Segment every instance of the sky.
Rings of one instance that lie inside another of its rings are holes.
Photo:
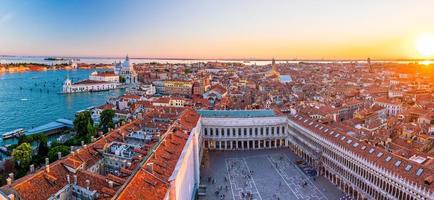
[[[300,0],[123,0],[0,0],[0,55],[71,56],[108,57],[120,57],[127,54],[131,57],[160,58],[218,58],[263,59],[271,58],[284,59],[364,59],[368,57],[375,59],[392,59],[425,58],[416,48],[417,41],[420,35],[434,35],[434,0],[428,0]]]

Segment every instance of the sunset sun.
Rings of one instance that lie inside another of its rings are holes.
[[[419,54],[424,57],[430,57],[434,55],[434,36],[431,34],[423,34],[418,37],[416,43],[416,48]]]

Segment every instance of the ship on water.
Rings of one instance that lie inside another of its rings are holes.
[[[21,129],[18,129],[8,132],[2,134],[2,138],[3,140],[13,138],[17,138],[22,136],[23,134],[24,136],[24,129],[20,128]]]

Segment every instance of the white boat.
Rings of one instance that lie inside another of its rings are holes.
[[[2,135],[2,139],[4,139],[2,140],[11,138],[15,137],[19,137],[23,135],[24,135],[24,129],[20,128],[22,129],[17,129],[13,131],[7,132],[3,134]]]

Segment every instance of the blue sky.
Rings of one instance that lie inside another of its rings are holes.
[[[93,56],[121,56],[127,54],[137,57],[227,58],[353,58],[366,57],[389,58],[418,57],[413,44],[420,33],[434,33],[433,13],[434,1],[422,0],[416,2],[405,0],[362,1],[352,0],[343,1],[333,0],[312,1],[292,0],[221,0],[217,1],[199,0],[171,1],[159,0],[153,1],[139,0],[0,0],[0,54],[19,55]]]

